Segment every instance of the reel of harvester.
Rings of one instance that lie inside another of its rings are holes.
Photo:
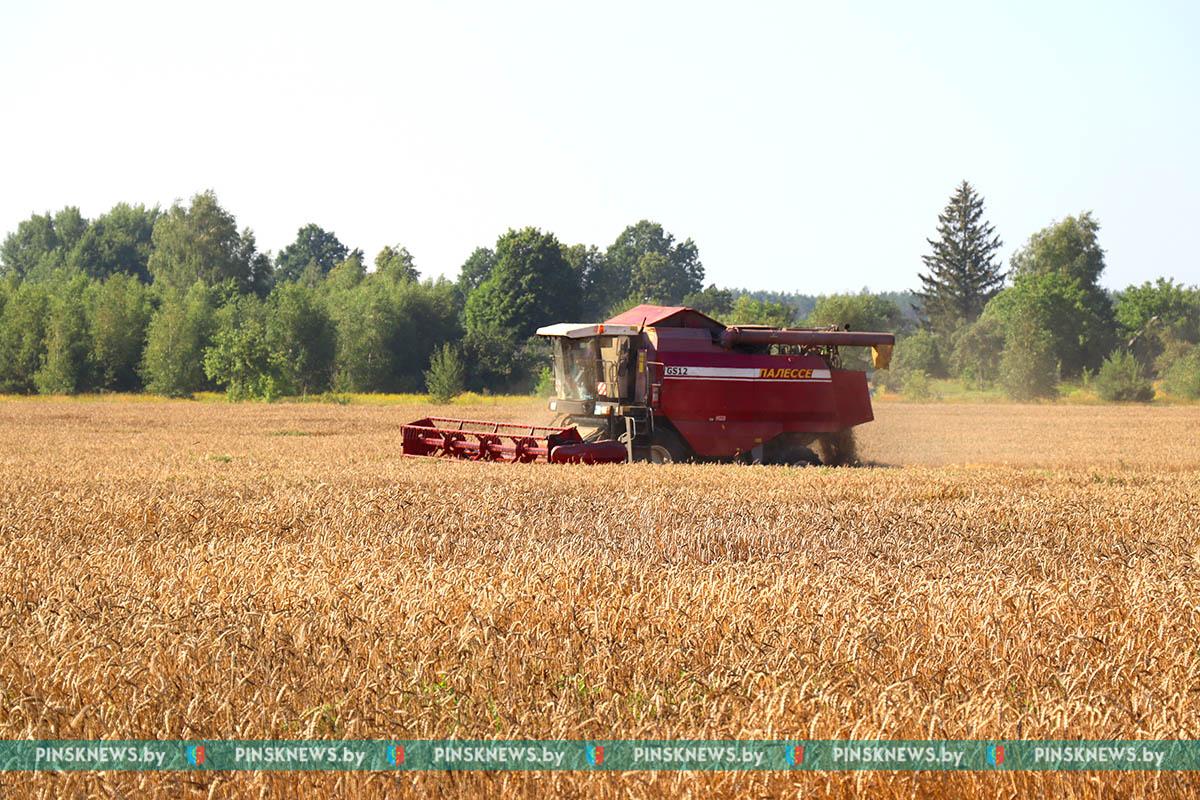
[[[553,427],[436,417],[429,417],[402,426],[402,453],[406,455],[462,459],[466,460],[527,463],[583,463],[588,464],[622,462],[627,461],[627,448],[618,442],[585,442],[576,427]]]

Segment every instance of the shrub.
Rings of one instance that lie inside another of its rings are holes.
[[[1145,376],[1133,355],[1124,349],[1111,354],[1102,364],[1093,382],[1101,399],[1111,402],[1150,402],[1154,396],[1154,388]]]
[[[925,401],[936,399],[937,395],[928,374],[922,370],[910,370],[903,373],[902,392],[906,398],[917,401]]]
[[[893,361],[897,369],[906,374],[910,371],[919,371],[925,373],[927,377],[945,377],[946,371],[939,347],[939,337],[930,331],[922,330],[899,340],[896,345]]]
[[[1177,358],[1173,359],[1163,372],[1164,389],[1171,394],[1190,399],[1200,399],[1200,346],[1193,346]]]
[[[950,361],[953,372],[967,387],[987,389],[999,379],[1000,365],[1005,343],[1005,333],[1002,321],[994,317],[984,317],[960,330],[956,336]]]
[[[903,383],[903,376],[900,370],[893,366],[888,369],[876,369],[872,374],[872,381],[877,386],[891,392],[896,392],[900,391]]]
[[[543,367],[540,372],[535,388],[535,395],[541,397],[553,397],[556,393],[556,387],[554,375],[552,369],[548,367]]]
[[[426,385],[432,401],[439,404],[445,404],[464,391],[464,369],[456,351],[451,344],[445,343],[440,350],[435,351],[431,358],[429,370],[425,372]]]
[[[1000,359],[999,378],[1005,393],[1012,399],[1020,401],[1056,397],[1058,392],[1058,370],[1053,341],[1048,333],[1033,325],[1018,325],[1009,333]]]
[[[334,404],[344,406],[350,405],[352,401],[350,394],[327,391],[316,396],[317,402]]]

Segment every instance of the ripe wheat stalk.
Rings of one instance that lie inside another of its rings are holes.
[[[431,409],[396,408],[0,401],[0,735],[4,738],[1198,738],[1200,478],[1197,409],[884,405],[859,437],[866,469],[800,469],[713,465],[511,466],[404,460],[398,455],[398,425]],[[1188,776],[1049,774],[375,774],[93,774],[0,775],[5,795],[288,796],[316,792],[353,796],[505,794],[932,796],[1188,794]],[[544,412],[533,402],[474,413],[539,421]]]

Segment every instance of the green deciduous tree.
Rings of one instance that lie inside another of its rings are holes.
[[[54,214],[33,215],[19,224],[17,230],[9,234],[0,246],[0,276],[14,276],[20,279],[50,280],[57,271],[67,264],[68,255],[78,243],[87,227],[87,223],[77,208],[68,206]]]
[[[149,325],[142,367],[142,372],[146,388],[153,393],[176,397],[187,397],[206,386],[203,365],[204,351],[210,342],[214,326],[214,295],[218,292],[198,281],[184,292],[176,289],[166,290],[161,304],[153,316]]]
[[[325,282],[325,288],[330,291],[343,291],[353,288],[363,281],[367,274],[361,251],[355,250],[343,261],[334,267],[329,273]]]
[[[474,290],[467,299],[465,312],[468,331],[492,328],[511,330],[515,340],[521,341],[529,337],[542,325],[574,318],[578,315],[580,288],[577,275],[567,262],[556,237],[533,228],[510,230],[497,241],[496,263],[489,277]]]
[[[338,390],[356,392],[382,391],[390,384],[394,369],[391,347],[392,336],[397,324],[394,308],[382,283],[363,281],[350,289],[344,290],[331,301],[336,333],[335,386]]]
[[[45,355],[46,327],[51,294],[44,284],[25,282],[15,286],[8,295],[0,319],[0,392],[11,393],[32,393],[35,389],[35,375],[41,366]]]
[[[277,370],[283,392],[303,395],[325,391],[331,386],[335,352],[335,327],[323,302],[315,289],[296,283],[278,284],[268,299],[268,342],[274,358],[273,368]]]
[[[41,215],[35,214],[19,223],[16,231],[8,234],[0,248],[0,260],[5,276],[14,276],[19,279],[23,278],[28,274],[48,255],[55,251],[58,246],[58,240],[53,227],[53,217],[49,213]]]
[[[103,278],[115,274],[133,275],[147,284],[151,279],[148,264],[151,251],[153,230],[160,213],[157,207],[149,209],[142,205],[134,206],[120,202],[105,214],[92,221],[70,253],[68,263],[94,278]]]
[[[1095,370],[1116,345],[1116,326],[1111,300],[1098,281],[1105,267],[1104,252],[1098,242],[1099,223],[1088,212],[1075,217],[1068,217],[1032,235],[1026,245],[1014,254],[1012,262],[1015,289],[1019,283],[1031,287],[1054,287],[1054,292],[1063,299],[1070,295],[1070,313],[1059,318],[1055,338],[1063,376],[1073,377],[1085,369]]]
[[[920,369],[906,369],[899,371],[901,384],[901,392],[908,399],[920,402],[941,399],[932,382],[928,373]]]
[[[491,248],[481,247],[475,249],[461,267],[457,281],[457,285],[464,302],[471,292],[480,286],[491,274],[496,262],[496,254]]]
[[[795,310],[787,304],[756,299],[748,295],[741,295],[736,300],[723,321],[731,325],[766,325],[778,327],[787,327],[795,324]]]
[[[462,341],[462,356],[466,369],[467,387],[475,391],[503,391],[519,383],[527,365],[522,360],[522,343],[516,339],[512,331],[495,325],[485,325],[467,329]]]
[[[1055,353],[1055,341],[1049,330],[1040,324],[1033,313],[1020,313],[1011,318],[1006,328],[1005,344],[1000,363],[1000,382],[1009,398],[1022,401],[1043,398],[1053,398],[1058,394],[1059,361]]]
[[[1013,275],[1058,273],[1076,279],[1082,287],[1088,289],[1098,286],[1098,281],[1105,268],[1104,252],[1098,241],[1099,224],[1089,211],[1076,216],[1070,216],[1033,234],[1025,245],[1012,256]]]
[[[196,280],[210,286],[232,279],[241,291],[263,292],[270,287],[270,263],[264,254],[258,254],[253,233],[247,228],[239,233],[235,218],[220,205],[215,194],[208,190],[193,197],[188,207],[176,203],[156,221],[152,235],[153,251],[147,264],[155,282],[167,288],[186,291]]]
[[[388,293],[397,311],[396,326],[392,333],[391,345],[394,356],[395,373],[393,386],[400,391],[419,391],[424,384],[423,373],[436,349],[445,342],[459,339],[463,333],[459,324],[461,309],[455,284],[443,278],[419,282],[411,281],[391,284]]]
[[[415,262],[412,256],[406,248],[400,245],[383,247],[375,258],[374,262],[377,274],[395,281],[406,282],[414,282],[419,280],[420,274],[415,266]]]
[[[86,297],[88,323],[92,345],[91,360],[95,368],[95,388],[118,391],[130,391],[140,387],[139,365],[141,361],[149,322],[152,313],[151,290],[131,274],[115,273],[105,280],[92,283]]]
[[[75,248],[84,235],[89,225],[88,221],[83,217],[79,209],[74,206],[66,206],[54,215],[54,229],[59,248],[63,254],[64,258]]]
[[[938,238],[927,240],[932,251],[922,258],[927,271],[920,275],[922,289],[918,294],[928,326],[941,333],[949,333],[979,317],[988,301],[999,291],[1004,279],[1001,263],[997,255],[1002,243],[991,224],[984,219],[984,200],[967,181],[962,181],[938,219]]]
[[[703,289],[704,270],[695,244],[690,238],[680,243],[658,223],[643,220],[626,228],[609,247],[589,287],[592,301],[600,308],[610,307],[626,298],[672,305],[679,304],[685,296]],[[642,261],[649,253],[666,258],[665,264],[658,258]]]
[[[1165,390],[1174,395],[1190,399],[1200,399],[1200,345],[1188,345],[1180,348],[1178,353],[1162,368],[1163,382]]]
[[[461,335],[459,298],[455,285],[446,279],[420,281],[394,281],[388,275],[371,274],[350,287],[330,292],[327,300],[336,330],[335,384],[339,389],[349,391],[420,391],[424,385],[424,372],[435,349]]]
[[[1184,286],[1168,279],[1160,278],[1154,283],[1146,282],[1139,286],[1132,286],[1114,295],[1114,311],[1122,339],[1144,367],[1151,367],[1173,342],[1193,344],[1200,342],[1200,289]]]
[[[275,281],[286,282],[299,280],[311,264],[322,278],[339,263],[347,258],[349,251],[333,232],[328,231],[315,224],[310,223],[299,229],[294,241],[280,251],[276,257],[274,273]]]
[[[50,288],[45,341],[46,353],[34,377],[35,384],[40,394],[72,394],[89,388],[91,377],[91,365],[90,358],[91,344],[86,315],[84,297],[88,285],[87,278],[77,274],[74,278],[56,281]]]
[[[1200,287],[1187,287],[1167,278],[1159,278],[1154,282],[1146,282],[1137,286],[1131,286],[1114,295],[1114,312],[1123,334],[1130,337],[1145,331],[1153,322],[1169,337],[1192,343],[1200,342]]]
[[[993,385],[999,379],[1001,358],[1005,343],[1005,326],[999,318],[986,316],[961,329],[955,337],[951,362],[951,370],[967,387],[985,389]]]
[[[947,373],[945,362],[942,352],[942,337],[928,330],[920,330],[901,338],[897,341],[890,368],[902,373],[922,371],[927,377],[938,378],[945,377]]]
[[[855,294],[836,294],[819,297],[806,323],[813,326],[826,326],[831,325],[854,331],[878,331],[889,332],[896,331],[902,324],[902,312],[895,303],[878,295],[865,292]]]
[[[1110,322],[1098,316],[1090,294],[1082,288],[1076,279],[1062,272],[1028,272],[1017,275],[1012,286],[1006,289],[991,301],[985,311],[985,316],[994,316],[1005,325],[1006,337],[1010,337],[1015,327],[1026,325],[1038,327],[1049,336],[1052,352],[1062,376],[1073,377],[1080,375],[1084,369],[1096,369],[1113,342]]]
[[[831,326],[856,331],[872,331],[895,332],[904,325],[902,310],[892,301],[881,296],[864,291],[857,294],[837,294],[819,297],[805,324],[818,327]],[[864,348],[843,348],[841,354],[843,363],[850,369],[868,369],[872,360],[869,350]]]
[[[240,295],[232,298],[214,313],[214,326],[211,342],[204,350],[203,365],[207,378],[225,391],[229,400],[258,399],[271,400],[281,393],[283,380],[278,360],[272,351],[269,340],[267,306],[254,295]]]
[[[703,290],[689,294],[683,298],[682,305],[693,308],[714,318],[723,321],[733,312],[734,302],[733,294],[730,290],[717,288],[715,284],[711,284]]]
[[[634,295],[645,302],[667,305],[673,305],[680,302],[684,294],[693,292],[697,289],[689,288],[688,292],[680,292],[680,274],[667,255],[655,252],[647,252],[642,255],[634,266],[631,280]]]
[[[600,319],[607,309],[605,290],[602,283],[606,274],[605,253],[595,246],[578,244],[563,248],[564,257],[576,275],[580,288],[579,320]]]

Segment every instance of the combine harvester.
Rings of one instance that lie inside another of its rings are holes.
[[[405,455],[447,457],[486,461],[571,463],[721,461],[775,464],[822,463],[810,447],[816,445],[827,464],[843,463],[853,457],[851,427],[874,419],[865,372],[841,368],[839,347],[871,347],[874,366],[887,368],[894,343],[893,334],[839,330],[727,326],[691,308],[640,305],[601,324],[555,324],[536,331],[553,341],[556,394],[548,406],[559,416],[555,427],[430,417],[404,426],[402,451]]]

